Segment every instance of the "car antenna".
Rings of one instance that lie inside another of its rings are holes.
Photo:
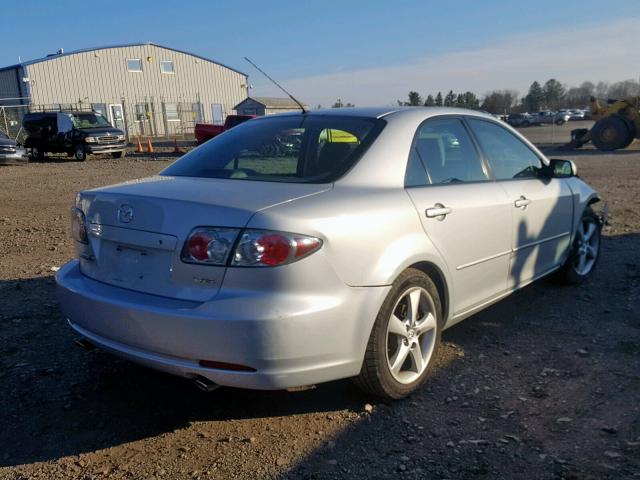
[[[286,90],[277,82],[259,67],[247,57],[243,58],[249,63],[272,82],[279,88],[301,108],[303,114],[308,113],[303,104],[298,100],[291,94]]]

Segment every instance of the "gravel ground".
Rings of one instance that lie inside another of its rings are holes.
[[[147,370],[98,351],[84,352],[73,345],[74,337],[57,309],[52,271],[73,256],[67,215],[77,190],[153,174],[169,164],[170,152],[118,160],[93,158],[82,164],[61,159],[0,168],[0,390],[0,479],[46,478],[67,479],[298,478],[601,479],[640,478],[640,144],[609,156],[593,151],[550,151],[550,156],[575,159],[582,177],[596,187],[610,204],[611,226],[606,227],[601,260],[593,279],[581,287],[561,287],[543,279],[444,333],[444,343],[427,384],[409,399],[386,405],[360,393],[347,381],[333,382],[305,392],[256,392],[227,388],[206,395],[184,380]],[[549,146],[549,127],[531,127],[523,131]],[[560,128],[565,137],[574,124]]]

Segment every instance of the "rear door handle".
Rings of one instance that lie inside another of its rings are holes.
[[[444,206],[440,204],[436,204],[433,208],[426,209],[425,213],[428,218],[435,218],[440,217],[444,218],[444,217],[452,212],[452,209]]]
[[[515,199],[514,206],[517,208],[526,208],[532,201],[523,196],[520,196],[520,198],[516,200]]]

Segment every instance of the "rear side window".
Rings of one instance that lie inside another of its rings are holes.
[[[385,121],[371,118],[315,115],[292,115],[258,119],[243,123],[227,131],[187,154],[163,171],[162,175],[304,183],[320,183],[333,181],[345,173],[362,155],[385,125]]]
[[[496,180],[505,180],[521,178],[536,178],[542,166],[540,158],[524,143],[505,128],[492,122],[469,118],[468,121],[491,167]]]
[[[417,162],[420,161],[427,178],[427,183],[435,185],[440,184],[463,182],[483,181],[488,179],[484,171],[480,157],[469,135],[460,119],[443,117],[428,120],[420,126],[414,138],[411,150],[405,182],[410,186],[417,185],[422,174]]]

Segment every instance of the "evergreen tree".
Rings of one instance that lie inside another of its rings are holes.
[[[466,106],[465,103],[465,99],[463,94],[459,93],[456,97],[455,104],[456,107],[463,108]]]
[[[435,98],[435,105],[438,106],[443,106],[443,98],[441,92],[438,92]]]
[[[523,100],[524,105],[525,105],[529,112],[534,112],[540,110],[544,101],[544,97],[545,97],[543,89],[537,81],[534,81],[531,85],[528,93]]]
[[[422,106],[423,102],[422,98],[419,93],[414,91],[410,91],[408,95],[408,102],[405,104],[408,106]]]
[[[464,93],[464,104],[465,108],[474,109],[479,109],[480,102],[476,95],[472,92],[468,91]]]
[[[444,100],[444,106],[450,107],[454,106],[456,100],[456,96],[451,89],[450,91],[446,96]]]
[[[436,103],[433,96],[430,94],[429,94],[426,99],[424,105],[425,106],[435,106],[436,104]]]

